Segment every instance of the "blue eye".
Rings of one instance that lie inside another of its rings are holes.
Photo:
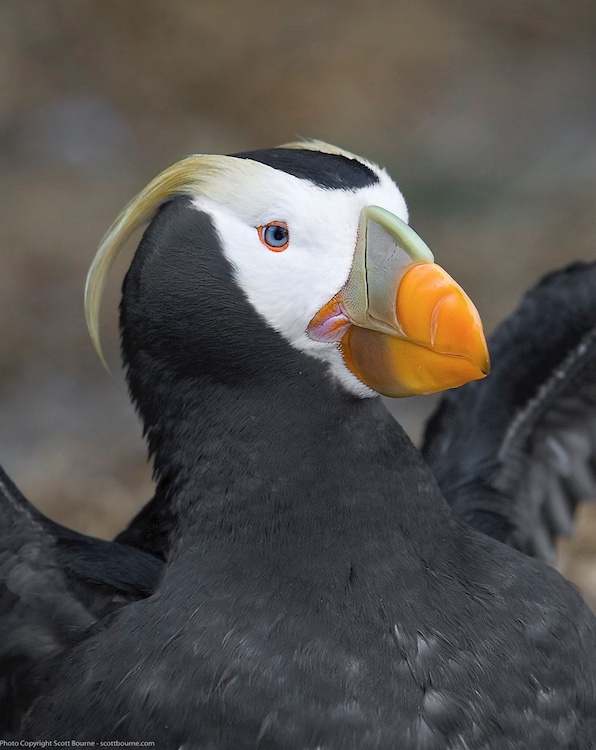
[[[288,239],[288,231],[284,227],[277,225],[270,225],[264,228],[263,237],[268,245],[278,248],[286,244]]]
[[[280,252],[286,249],[289,243],[289,232],[285,222],[270,222],[269,224],[258,227],[257,230],[262,243],[269,249],[275,252]]]

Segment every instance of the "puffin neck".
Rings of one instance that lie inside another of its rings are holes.
[[[311,546],[316,537],[322,550],[327,545],[356,544],[366,536],[382,547],[384,538],[399,531],[426,546],[433,518],[443,525],[447,510],[418,452],[378,398],[358,399],[344,393],[329,377],[314,377],[307,371],[279,381],[235,383],[216,381],[204,375],[192,377],[158,376],[145,367],[128,374],[131,388],[144,422],[157,481],[155,502],[170,509],[173,519],[169,546],[174,549],[197,544],[222,542],[226,547],[271,544],[281,547]]]

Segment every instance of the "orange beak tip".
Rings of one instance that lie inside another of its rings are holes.
[[[398,288],[396,299],[396,314],[406,338],[438,353],[465,359],[477,368],[482,375],[487,375],[490,367],[488,350],[481,320],[476,308],[464,290],[440,267],[433,263],[413,265],[404,276]]]
[[[427,394],[458,387],[468,382],[485,378],[490,368],[488,349],[479,314],[470,299],[456,282],[441,268],[432,262],[413,264],[402,277],[395,298],[395,309],[398,326],[394,335],[385,331],[354,326],[347,330],[340,343],[346,365],[364,383],[381,394],[396,397]]]

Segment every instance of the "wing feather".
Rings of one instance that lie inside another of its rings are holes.
[[[156,586],[161,566],[160,559],[128,546],[91,538],[65,528],[46,518],[30,504],[0,467],[0,697],[3,709],[0,713],[0,737],[7,737],[18,728],[21,718],[35,696],[43,662],[70,647],[107,614],[124,605],[150,594]]]

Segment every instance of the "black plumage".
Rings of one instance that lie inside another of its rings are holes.
[[[122,348],[130,390],[145,427],[157,479],[156,496],[115,544],[99,543],[97,555],[75,554],[82,584],[105,586],[111,598],[104,617],[85,602],[85,595],[63,581],[68,562],[55,560],[55,536],[43,520],[38,554],[57,581],[47,583],[70,624],[58,626],[61,642],[40,659],[25,651],[29,708],[22,731],[25,738],[154,741],[159,748],[551,748],[593,748],[596,734],[596,622],[576,590],[553,569],[466,525],[448,507],[426,463],[378,399],[356,399],[328,377],[325,364],[296,349],[256,314],[239,287],[210,217],[179,197],[163,207],[146,232],[127,275],[121,309]],[[52,625],[38,596],[27,616],[42,638]],[[11,554],[22,555],[38,521],[31,516]],[[119,550],[104,580],[94,565],[104,550]],[[91,551],[94,543],[75,536],[75,545]],[[70,642],[61,631],[77,632]],[[21,497],[14,507],[29,508]]]
[[[308,181],[317,186],[327,189],[346,189],[353,190],[378,183],[379,179],[373,170],[357,159],[334,153],[323,153],[319,151],[303,150],[282,147],[233,154],[237,158],[250,159]]]

